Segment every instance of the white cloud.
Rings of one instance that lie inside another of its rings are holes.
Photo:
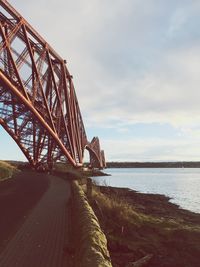
[[[200,141],[194,140],[195,141],[181,139],[179,140],[165,140],[163,143],[163,139],[155,138],[144,139],[144,138],[138,139],[140,138],[134,138],[127,140],[114,140],[110,139],[106,140],[103,140],[102,144],[104,148],[108,153],[106,155],[108,161],[142,161],[174,161],[178,160],[187,161],[199,161],[199,153]]]
[[[157,122],[170,123],[178,126],[186,124],[198,123],[200,116],[199,102],[200,96],[200,92],[199,88],[200,84],[200,78],[199,74],[200,66],[200,49],[196,47],[193,47],[187,50],[169,51],[160,61],[159,67],[149,70],[142,78],[134,79],[130,76],[126,81],[113,81],[113,84],[107,90],[99,85],[98,95],[88,105],[88,115],[90,121],[94,124],[104,123],[117,120],[121,120],[122,122],[133,123],[140,121],[145,122]],[[88,98],[88,102],[92,99]]]
[[[196,1],[164,1],[151,0],[147,1],[135,0],[93,0],[83,1],[79,0],[69,1],[61,0],[57,2],[51,0],[21,1],[11,0],[11,2],[22,14],[68,62],[69,70],[73,73],[75,86],[86,127],[98,126],[103,128],[118,129],[125,138],[129,126],[138,122],[149,123],[155,122],[160,123],[168,123],[179,129],[180,135],[187,136],[196,132],[196,126],[200,125],[200,77],[199,73],[200,67],[200,38],[198,26],[200,22],[199,14],[200,10],[200,3]],[[125,144],[115,141],[103,139],[103,145],[112,159],[119,156],[123,159],[130,158],[147,158],[155,155],[155,159],[160,158],[171,158],[185,156],[199,155],[192,140],[185,139],[182,143],[174,143],[168,140],[157,140],[155,131],[155,142],[151,140],[142,140],[138,143],[135,139]],[[196,145],[199,139],[195,139]]]

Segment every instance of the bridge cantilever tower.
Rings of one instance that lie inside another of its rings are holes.
[[[16,142],[32,166],[36,168],[42,164],[48,164],[50,169],[54,161],[67,161],[75,167],[82,166],[83,162],[84,150],[87,149],[90,154],[90,160],[92,167],[101,168],[105,167],[105,162],[104,153],[100,148],[99,139],[95,136],[90,143],[88,142],[79,106],[71,76],[66,66],[66,61],[61,58],[48,44],[28,23],[6,0],[0,0],[0,124]]]

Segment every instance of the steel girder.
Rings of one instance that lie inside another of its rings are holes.
[[[36,168],[45,163],[50,169],[53,164],[57,160],[70,162],[74,167],[82,166],[83,162],[84,149],[89,149],[90,157],[92,167],[102,168],[105,167],[105,162],[104,153],[100,150],[100,146],[98,138],[93,138],[92,142],[88,142],[72,78],[66,66],[66,61],[61,58],[50,46],[6,0],[0,0],[0,124],[16,142],[32,166]]]

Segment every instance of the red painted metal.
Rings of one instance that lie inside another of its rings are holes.
[[[84,149],[88,149],[90,156],[91,167],[102,168],[106,166],[104,154],[100,147],[99,139],[95,136],[90,143],[87,138],[72,78],[66,66],[66,61],[61,58],[50,46],[28,23],[6,0],[0,0],[0,124],[16,142],[32,166],[37,168],[42,164],[52,168],[54,161],[63,161],[68,162],[75,167],[83,166]]]

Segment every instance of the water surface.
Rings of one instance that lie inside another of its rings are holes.
[[[163,194],[170,197],[171,199],[170,201],[177,204],[181,207],[195,212],[200,213],[200,168],[135,168],[115,168],[111,169],[106,169],[106,173],[112,174],[111,176],[95,177],[94,179],[100,184],[104,183],[110,186],[130,188],[140,192],[146,193],[150,193]]]

